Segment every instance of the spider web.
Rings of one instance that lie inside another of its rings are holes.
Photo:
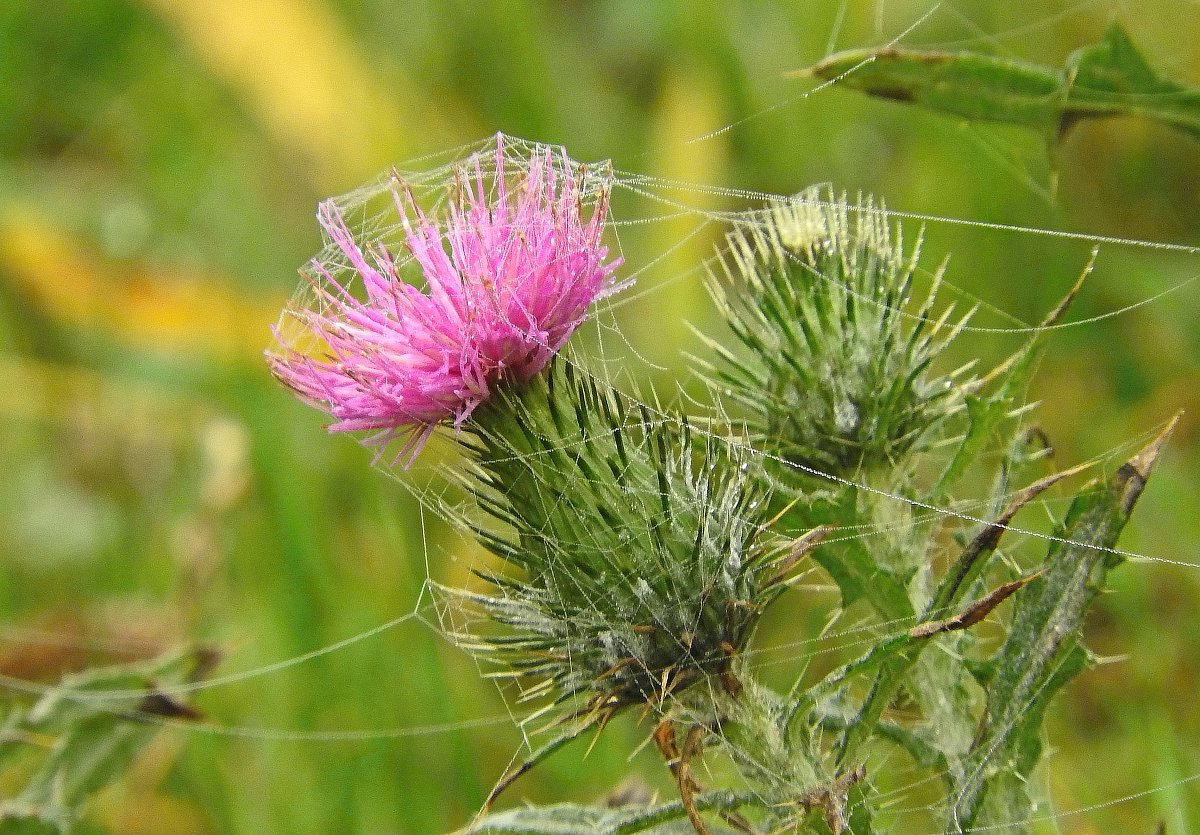
[[[636,338],[636,321],[654,310],[663,320],[672,316],[668,299],[675,288],[697,286],[704,276],[704,262],[680,270],[675,255],[713,246],[734,223],[745,225],[780,195],[732,187],[709,186],[597,164],[585,168],[585,193],[604,186],[612,189],[614,208],[608,239],[627,261],[621,275],[637,282],[631,290],[601,303],[594,321],[575,336],[565,359],[598,382],[638,401],[656,415],[671,420],[711,394],[689,378],[687,363],[662,357],[647,340]],[[1064,295],[1097,248],[1096,269],[1083,289],[1088,311],[1047,328],[1066,339],[1072,332],[1174,305],[1195,309],[1199,247],[1119,237],[891,209],[890,218],[904,222],[908,235],[925,226],[929,251],[959,259],[963,240],[982,241],[985,253],[1037,239],[1078,253],[1076,273],[1027,277],[1055,281]],[[473,613],[434,592],[433,580],[452,580],[484,558],[466,542],[465,521],[480,520],[440,473],[457,459],[451,432],[440,433],[410,473],[383,469],[421,503],[424,526],[459,529],[463,537],[426,545],[423,590],[410,610],[376,627],[277,662],[163,690],[166,694],[183,695],[270,677],[401,628],[436,637],[448,628],[471,629]],[[768,681],[793,678],[805,668],[828,669],[856,656],[880,638],[906,633],[913,622],[880,622],[858,611],[838,609],[836,589],[814,570],[794,585],[745,655]],[[326,743],[450,736],[470,731],[515,730],[511,766],[539,745],[536,730],[546,719],[537,706],[520,702],[520,692],[499,686],[496,713],[441,725],[311,731],[254,725],[156,720],[198,734],[263,741]],[[876,801],[884,800],[886,831],[934,832],[945,801],[935,790],[939,776],[881,748],[867,761]],[[880,521],[837,533],[839,537],[890,537],[901,543],[932,528],[985,522],[993,497],[968,497],[945,506],[926,505],[874,485],[858,484],[888,510]],[[941,292],[947,300],[978,311],[963,331],[971,350],[1000,359],[1038,328],[1036,322],[956,282],[955,259]],[[493,166],[491,139],[405,163],[396,174],[429,211],[436,211],[464,158]],[[1052,756],[1041,772],[1049,805],[1030,821],[1067,829],[1105,807],[1136,804],[1200,779],[1200,770],[1121,796],[1081,805],[1057,800],[1051,783],[1058,770],[1078,767]],[[398,243],[403,231],[391,209],[392,173],[335,201],[358,239]],[[1072,492],[1063,490],[1039,498],[1007,531],[1004,551],[1009,560],[1026,561],[1051,540],[1048,521],[1062,518]],[[934,47],[916,37],[922,25],[937,14],[959,19],[968,34],[943,44],[957,48],[989,42],[1001,45],[1098,3],[1082,3],[1009,31],[987,36],[948,4],[937,4],[885,42]],[[1034,202],[1049,198],[1013,143],[972,129],[973,139],[1023,183]],[[1109,445],[1084,456],[1100,472],[1111,472],[1163,427],[1152,422],[1138,438],[1109,438]],[[1112,551],[1134,563],[1126,571],[1156,563],[1182,573],[1200,567],[1185,556],[1192,549],[1156,550],[1122,548]],[[1116,302],[1121,267],[1133,260],[1160,276],[1161,284],[1126,303]],[[771,119],[820,105],[812,101],[828,84],[782,102],[750,118]],[[649,731],[630,720],[598,741],[597,746],[627,750]],[[504,136],[506,170],[518,171],[542,145]],[[657,228],[666,228],[674,246],[646,256],[633,239],[653,237]],[[697,773],[700,781],[716,787],[736,778],[715,761]],[[643,757],[647,783],[670,794],[652,757]],[[331,246],[317,258],[343,272],[349,268]],[[693,140],[706,143],[738,129],[735,122]],[[132,694],[112,691],[87,693],[97,704]],[[9,631],[8,640],[53,640],[54,636]],[[37,694],[46,688],[8,679],[4,685]],[[310,304],[312,286],[301,286],[294,307]],[[588,743],[582,741],[557,757],[578,758]],[[1143,506],[1132,528],[1146,525]],[[838,41],[840,22],[828,38],[831,46]],[[797,631],[796,621],[820,626]]]

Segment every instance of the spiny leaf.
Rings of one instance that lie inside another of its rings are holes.
[[[1033,129],[1058,140],[1075,124],[1084,119],[1122,115],[1148,118],[1200,139],[1200,88],[1189,87],[1158,77],[1119,23],[1114,22],[1100,42],[1075,50],[1061,71],[1022,61],[967,52],[958,53],[912,50],[897,48],[854,50],[838,53],[805,70],[794,73],[829,80],[883,98],[909,103],[972,120],[1002,122]]]
[[[827,691],[841,684],[851,677],[879,668],[873,686],[854,719],[845,726],[838,754],[839,762],[846,762],[854,757],[860,745],[876,732],[883,712],[908,672],[917,661],[927,639],[944,632],[965,630],[982,620],[1006,599],[1040,576],[1039,572],[1001,585],[986,596],[968,604],[956,616],[936,621],[925,621],[905,633],[887,638],[879,642],[862,658],[839,669],[819,685],[819,691]],[[813,690],[797,702],[796,710],[811,708],[818,690]]]
[[[1001,537],[1019,510],[1054,484],[1089,467],[1091,463],[1085,463],[1040,479],[1017,493],[993,522],[980,530],[964,549],[956,564],[942,581],[926,613],[927,617],[943,611],[954,602],[986,565],[985,557],[995,551]]]
[[[567,804],[538,807],[525,807],[492,814],[477,821],[466,831],[472,833],[488,833],[492,835],[627,835],[654,829],[660,832],[692,832],[691,824],[686,823],[686,811],[681,800],[655,805],[620,807],[614,809]],[[753,794],[728,791],[711,791],[694,796],[694,805],[700,811],[728,812],[759,801]],[[678,828],[666,828],[672,821],[681,821]]]
[[[215,655],[206,649],[147,662],[92,670],[66,677],[28,709],[14,708],[6,720],[0,742],[0,760],[8,768],[29,770],[29,776],[20,792],[0,805],[0,834],[69,830],[80,817],[89,797],[118,776],[162,726],[152,718],[193,719],[199,715],[158,688],[166,682],[195,681],[215,662]],[[100,694],[116,690],[130,694],[119,698],[98,698]]]
[[[914,638],[926,638],[940,633],[967,629],[986,618],[998,605],[1029,583],[1041,576],[1042,571],[1003,584],[984,597],[969,604],[958,614],[950,618],[922,623],[910,630],[909,634]]]
[[[988,441],[1011,415],[1013,404],[1019,401],[1023,387],[1027,385],[1042,344],[1049,329],[1060,322],[1094,268],[1099,249],[1093,249],[1091,256],[1074,284],[1054,308],[1047,314],[1026,343],[997,366],[973,382],[971,392],[965,396],[968,426],[950,462],[946,467],[930,497],[931,503],[939,503],[945,500],[952,486],[982,453]],[[988,394],[979,393],[986,388],[992,388]]]
[[[797,699],[790,710],[802,713],[812,708],[822,693],[830,692],[852,677],[874,672],[875,680],[855,719],[847,725],[840,744],[839,759],[844,762],[855,754],[859,746],[875,732],[883,712],[918,660],[928,638],[944,632],[964,630],[983,619],[1002,602],[1040,575],[1034,574],[1003,584],[988,594],[964,606],[953,616],[943,617],[987,561],[983,558],[994,551],[1003,532],[1019,510],[1049,487],[1066,477],[1080,471],[1084,467],[1076,467],[1039,480],[1018,493],[992,523],[985,525],[966,547],[957,564],[943,580],[917,625],[907,632],[883,639],[861,658],[833,672],[815,688]]]
[[[1077,496],[1045,559],[1042,576],[1020,596],[1009,636],[998,654],[979,734],[956,777],[955,800],[947,831],[953,834],[967,829],[1004,827],[1028,817],[1033,802],[1028,794],[1028,778],[1041,756],[1041,719],[1053,695],[1071,678],[1088,665],[1088,654],[1079,643],[1079,630],[1089,606],[1104,587],[1107,572],[1124,559],[1111,551],[1128,519],[1177,417],[1162,434],[1105,482],[1093,483]]]

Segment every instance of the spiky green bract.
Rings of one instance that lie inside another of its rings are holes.
[[[815,188],[746,216],[727,237],[727,246],[710,271],[710,291],[737,338],[747,350],[738,353],[713,343],[720,360],[706,372],[715,388],[738,405],[756,445],[795,464],[794,477],[802,481],[815,470],[841,477],[896,463],[924,439],[933,439],[939,426],[962,407],[962,388],[953,374],[937,375],[930,370],[931,361],[956,335],[967,319],[948,325],[951,309],[931,320],[940,269],[922,305],[910,311],[920,240],[906,256],[898,228],[893,232],[887,213],[869,202],[853,205],[827,191]]]
[[[585,710],[611,712],[630,704],[653,703],[707,676],[727,676],[731,659],[747,642],[762,607],[777,590],[776,552],[762,538],[760,513],[767,500],[751,462],[737,446],[711,437],[697,438],[684,420],[664,416],[632,402],[559,359],[549,373],[482,406],[472,420],[473,440],[464,440],[475,462],[468,484],[480,503],[504,528],[478,530],[482,542],[513,569],[488,578],[495,591],[467,596],[501,627],[456,637],[468,648],[503,665],[501,673],[523,681],[528,698],[545,695],[560,701],[582,698]]]

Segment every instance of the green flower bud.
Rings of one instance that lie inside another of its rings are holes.
[[[962,408],[963,385],[956,385],[955,374],[937,375],[930,371],[931,362],[959,332],[967,318],[948,326],[951,309],[930,319],[942,270],[937,271],[923,304],[911,311],[913,276],[917,269],[920,239],[906,256],[898,229],[894,234],[886,212],[868,202],[851,205],[818,188],[775,203],[766,211],[752,213],[728,235],[727,246],[710,271],[709,289],[745,352],[733,352],[714,344],[720,359],[706,373],[713,386],[737,406],[754,443],[802,468],[790,470],[792,479],[805,478],[803,467],[843,477],[899,463],[907,453],[933,439],[944,420]]]

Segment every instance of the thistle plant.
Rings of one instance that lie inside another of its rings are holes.
[[[908,252],[884,210],[813,190],[739,218],[713,265],[711,289],[738,345],[714,337],[705,372],[716,396],[710,412],[692,415],[618,391],[588,372],[586,358],[562,349],[595,300],[624,286],[603,242],[611,168],[578,166],[557,150],[535,145],[514,155],[498,137],[495,151],[466,159],[454,174],[442,215],[424,210],[400,177],[391,186],[405,252],[396,256],[369,232],[352,233],[332,202],[319,212],[336,257],[311,265],[314,305],[289,311],[316,339],[316,348],[285,340],[270,360],[279,379],[334,417],[333,430],[365,430],[375,446],[398,437],[410,462],[439,425],[452,426],[463,461],[450,473],[482,515],[443,507],[497,557],[498,567],[478,571],[483,588],[439,588],[448,635],[534,709],[541,741],[520,766],[499,778],[471,829],[479,832],[800,831],[825,833],[891,831],[886,798],[873,793],[874,777],[901,758],[943,789],[939,823],[950,833],[982,828],[1026,832],[1037,794],[1030,779],[1042,756],[1041,719],[1052,696],[1093,659],[1079,641],[1081,618],[1121,557],[1113,546],[1150,472],[1166,433],[1110,476],[1084,487],[1051,535],[1045,559],[1029,565],[998,549],[1021,509],[1081,468],[1046,473],[1022,396],[1042,333],[987,374],[941,368],[948,346],[967,320],[937,305],[941,268],[927,281],[919,266],[919,241]],[[589,729],[600,730],[621,711],[635,712],[673,777],[677,799],[607,808],[571,805],[491,810],[518,777]],[[779,692],[762,682],[753,662],[755,629],[812,559],[838,584],[841,610],[864,613],[873,636],[864,652],[819,677],[798,669],[793,687]],[[1004,641],[979,640],[972,628],[1015,598]],[[983,502],[964,503],[960,494],[983,477],[994,484]],[[1070,296],[1045,319],[1048,326],[1064,313]],[[718,783],[701,785],[699,761]]]

